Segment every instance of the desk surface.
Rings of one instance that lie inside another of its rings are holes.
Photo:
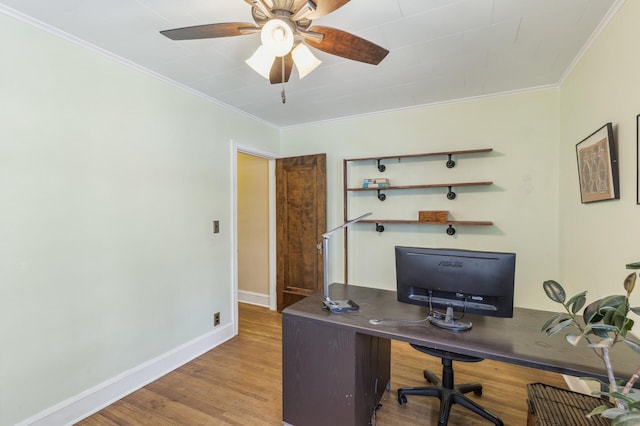
[[[561,334],[549,338],[540,329],[553,312],[521,308],[515,308],[513,318],[501,318],[467,315],[464,320],[473,322],[473,328],[465,332],[453,332],[441,329],[427,323],[406,323],[387,321],[374,325],[368,320],[386,318],[416,320],[424,318],[427,312],[426,308],[397,301],[396,292],[342,284],[331,284],[330,297],[335,300],[351,299],[360,306],[359,312],[331,313],[321,308],[324,295],[320,291],[283,310],[283,316],[292,316],[328,323],[335,327],[343,327],[356,332],[430,347],[575,376],[599,377],[605,380],[603,362],[594,352],[584,347],[572,347]],[[632,375],[640,360],[639,356],[625,345],[620,343],[612,352],[612,362],[617,376],[626,379]]]

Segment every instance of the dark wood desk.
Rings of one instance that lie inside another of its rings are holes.
[[[602,375],[604,368],[602,361],[591,351],[573,347],[561,336],[548,337],[539,329],[554,312],[515,308],[513,318],[497,318],[468,315],[464,318],[473,322],[471,331],[457,333],[443,330],[426,323],[402,323],[390,321],[375,325],[370,323],[369,319],[398,318],[413,320],[425,318],[427,308],[398,302],[394,291],[373,289],[351,285],[331,284],[330,295],[334,300],[351,299],[361,307],[359,311],[343,313],[331,313],[321,308],[323,294],[319,291],[285,309],[282,314],[283,386],[283,422],[296,426],[335,425],[367,425],[390,379],[390,340],[396,340],[569,375],[607,378]],[[611,356],[619,377],[630,377],[638,361],[638,355],[624,345],[619,345]]]

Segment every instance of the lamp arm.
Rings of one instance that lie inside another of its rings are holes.
[[[322,235],[323,237],[332,235],[333,234],[339,230],[347,227],[354,223],[355,223],[371,215],[373,213],[369,212],[358,217],[339,226],[328,231],[324,234]]]
[[[369,212],[360,216],[337,227],[332,229],[326,233],[322,234],[323,242],[323,252],[324,274],[324,294],[326,303],[331,301],[329,294],[329,239],[332,235],[338,231],[351,225],[371,215],[373,213]]]

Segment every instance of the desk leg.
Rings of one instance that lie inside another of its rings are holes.
[[[283,420],[288,424],[298,426],[355,425],[367,425],[390,380],[390,340],[358,333],[308,319],[283,315],[282,320],[283,376]]]

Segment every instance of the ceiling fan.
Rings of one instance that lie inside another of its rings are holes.
[[[389,51],[371,42],[344,31],[329,27],[311,26],[312,20],[328,14],[345,5],[350,0],[244,0],[252,6],[251,13],[255,23],[234,22],[209,24],[159,31],[165,36],[173,40],[184,40],[226,37],[260,33],[262,44],[246,62],[255,70],[269,80],[272,84],[288,82],[294,63],[301,79],[318,66],[321,61],[314,57],[306,45],[310,46],[330,54],[365,63],[376,65],[384,59]]]

